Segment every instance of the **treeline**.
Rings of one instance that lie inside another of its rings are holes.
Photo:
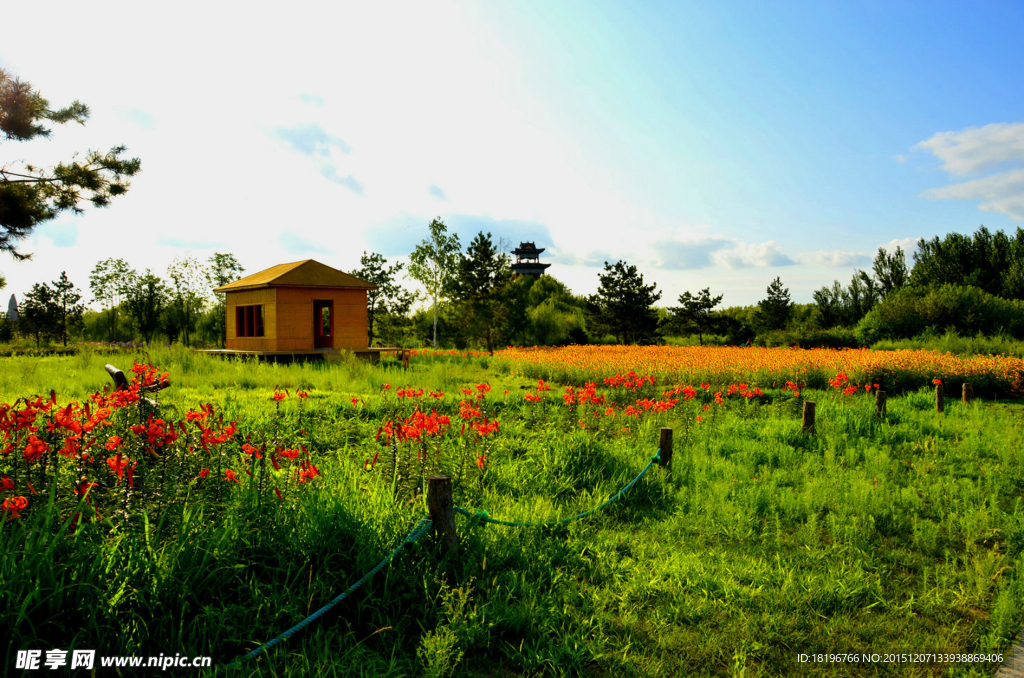
[[[0,326],[0,341],[10,342],[17,334],[39,345],[52,341],[67,345],[69,339],[117,343],[161,341],[189,345],[224,344],[226,316],[223,296],[212,292],[214,288],[237,279],[244,270],[232,254],[216,253],[204,263],[190,256],[177,257],[168,268],[164,279],[156,275],[151,270],[137,271],[122,259],[108,259],[97,263],[90,274],[89,285],[93,301],[101,306],[101,311],[88,310],[85,305],[85,292],[73,284],[63,271],[57,281],[36,283],[18,304],[16,319],[9,312]]]
[[[595,295],[576,295],[554,276],[513,276],[507,243],[495,243],[490,233],[479,232],[465,248],[439,218],[431,221],[428,236],[410,254],[408,266],[365,251],[353,274],[377,286],[368,292],[369,345],[425,345],[493,350],[506,345],[705,343],[738,345],[851,347],[883,341],[909,339],[925,333],[1000,334],[1024,340],[1024,229],[1010,236],[981,227],[972,237],[955,234],[919,241],[910,267],[904,251],[879,249],[870,270],[856,270],[847,284],[837,281],[814,292],[812,304],[795,304],[778,276],[767,286],[764,298],[754,306],[719,309],[723,297],[706,288],[682,294],[673,306],[655,306],[663,298],[655,283],[647,284],[637,267],[622,261],[605,263]],[[10,341],[17,333],[37,344],[52,341],[67,344],[69,338],[113,342],[179,342],[185,345],[225,345],[225,298],[212,290],[239,278],[244,270],[232,254],[217,253],[204,263],[188,256],[175,259],[162,279],[148,269],[139,273],[119,258],[98,262],[88,280],[93,302],[102,306],[100,311],[85,310],[83,293],[62,274],[56,282],[35,284],[18,308],[19,320],[0,322],[0,341]],[[421,294],[404,289],[399,278],[403,273],[423,286],[425,306],[413,309]]]

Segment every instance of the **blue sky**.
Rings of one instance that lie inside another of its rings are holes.
[[[367,3],[296,3],[285,13],[209,9],[186,2],[173,16],[150,16],[121,2],[73,8],[39,50],[39,36],[18,26],[45,25],[45,7],[20,2],[0,31],[0,66],[30,81],[57,105],[78,98],[92,106],[93,118],[85,128],[55,130],[52,140],[0,145],[0,160],[57,161],[75,151],[125,144],[144,164],[129,193],[109,208],[63,217],[41,228],[25,249],[37,253],[33,263],[0,262],[10,292],[21,295],[34,282],[55,279],[63,269],[82,288],[94,263],[111,255],[161,274],[174,257],[232,251],[249,272],[308,257],[351,271],[365,248],[402,261],[438,215],[467,243],[480,228],[510,242],[536,239],[553,274],[579,293],[594,292],[603,260],[626,259],[663,290],[663,305],[707,285],[730,305],[755,303],[778,275],[797,301],[809,302],[813,290],[868,266],[876,251],[955,231],[1014,230],[1024,219],[1024,6],[1018,3],[516,2],[404,3],[367,7]],[[117,35],[82,54],[81,35]]]

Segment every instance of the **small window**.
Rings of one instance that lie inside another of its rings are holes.
[[[264,336],[264,322],[263,305],[252,305],[248,306],[236,306],[236,337],[260,337]]]

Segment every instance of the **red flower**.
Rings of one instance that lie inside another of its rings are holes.
[[[211,469],[205,468],[200,471],[199,476],[201,478],[206,478],[209,474]]]
[[[105,445],[105,448],[110,451],[116,450],[121,445],[122,441],[119,436],[111,436]]]
[[[119,453],[115,456],[106,459],[108,467],[118,476],[118,483],[122,478],[124,469],[128,461],[123,459],[121,454]]]
[[[935,378],[932,380],[932,384],[935,385],[940,385],[942,384],[942,380],[937,378]]]
[[[309,397],[309,393],[307,391],[301,390],[297,392],[297,396],[301,399],[307,398]]]
[[[486,458],[486,454],[476,457],[476,464],[479,469],[482,470],[485,468]]]
[[[19,518],[21,517],[18,511],[26,508],[28,504],[27,498],[20,496],[6,498],[0,508],[3,512],[11,512],[11,518]]]
[[[351,400],[352,405],[354,406],[358,405],[359,401],[358,397],[352,397]]]
[[[238,483],[241,482],[237,479],[236,474],[233,470],[229,468],[224,470],[225,476],[225,480],[230,480]]]
[[[7,476],[3,476],[0,480],[0,492],[9,490],[14,489],[15,485],[12,479]]]
[[[390,390],[391,386],[391,384],[389,383],[385,383],[381,385],[381,388],[385,390]]]
[[[287,395],[287,391],[283,392],[279,392],[276,388],[272,397],[274,401],[279,401],[284,399]]]
[[[84,478],[79,484],[75,486],[74,490],[75,494],[86,495],[92,487],[96,487],[99,485],[96,483],[90,483]]]
[[[34,435],[30,435],[28,443],[23,453],[23,457],[28,464],[42,457],[45,452],[49,451],[49,445]]]

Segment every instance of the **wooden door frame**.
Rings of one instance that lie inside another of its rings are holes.
[[[314,348],[334,348],[335,323],[334,299],[313,299],[313,336]],[[323,307],[329,309],[329,335],[326,336],[321,333],[322,329],[322,311]]]

